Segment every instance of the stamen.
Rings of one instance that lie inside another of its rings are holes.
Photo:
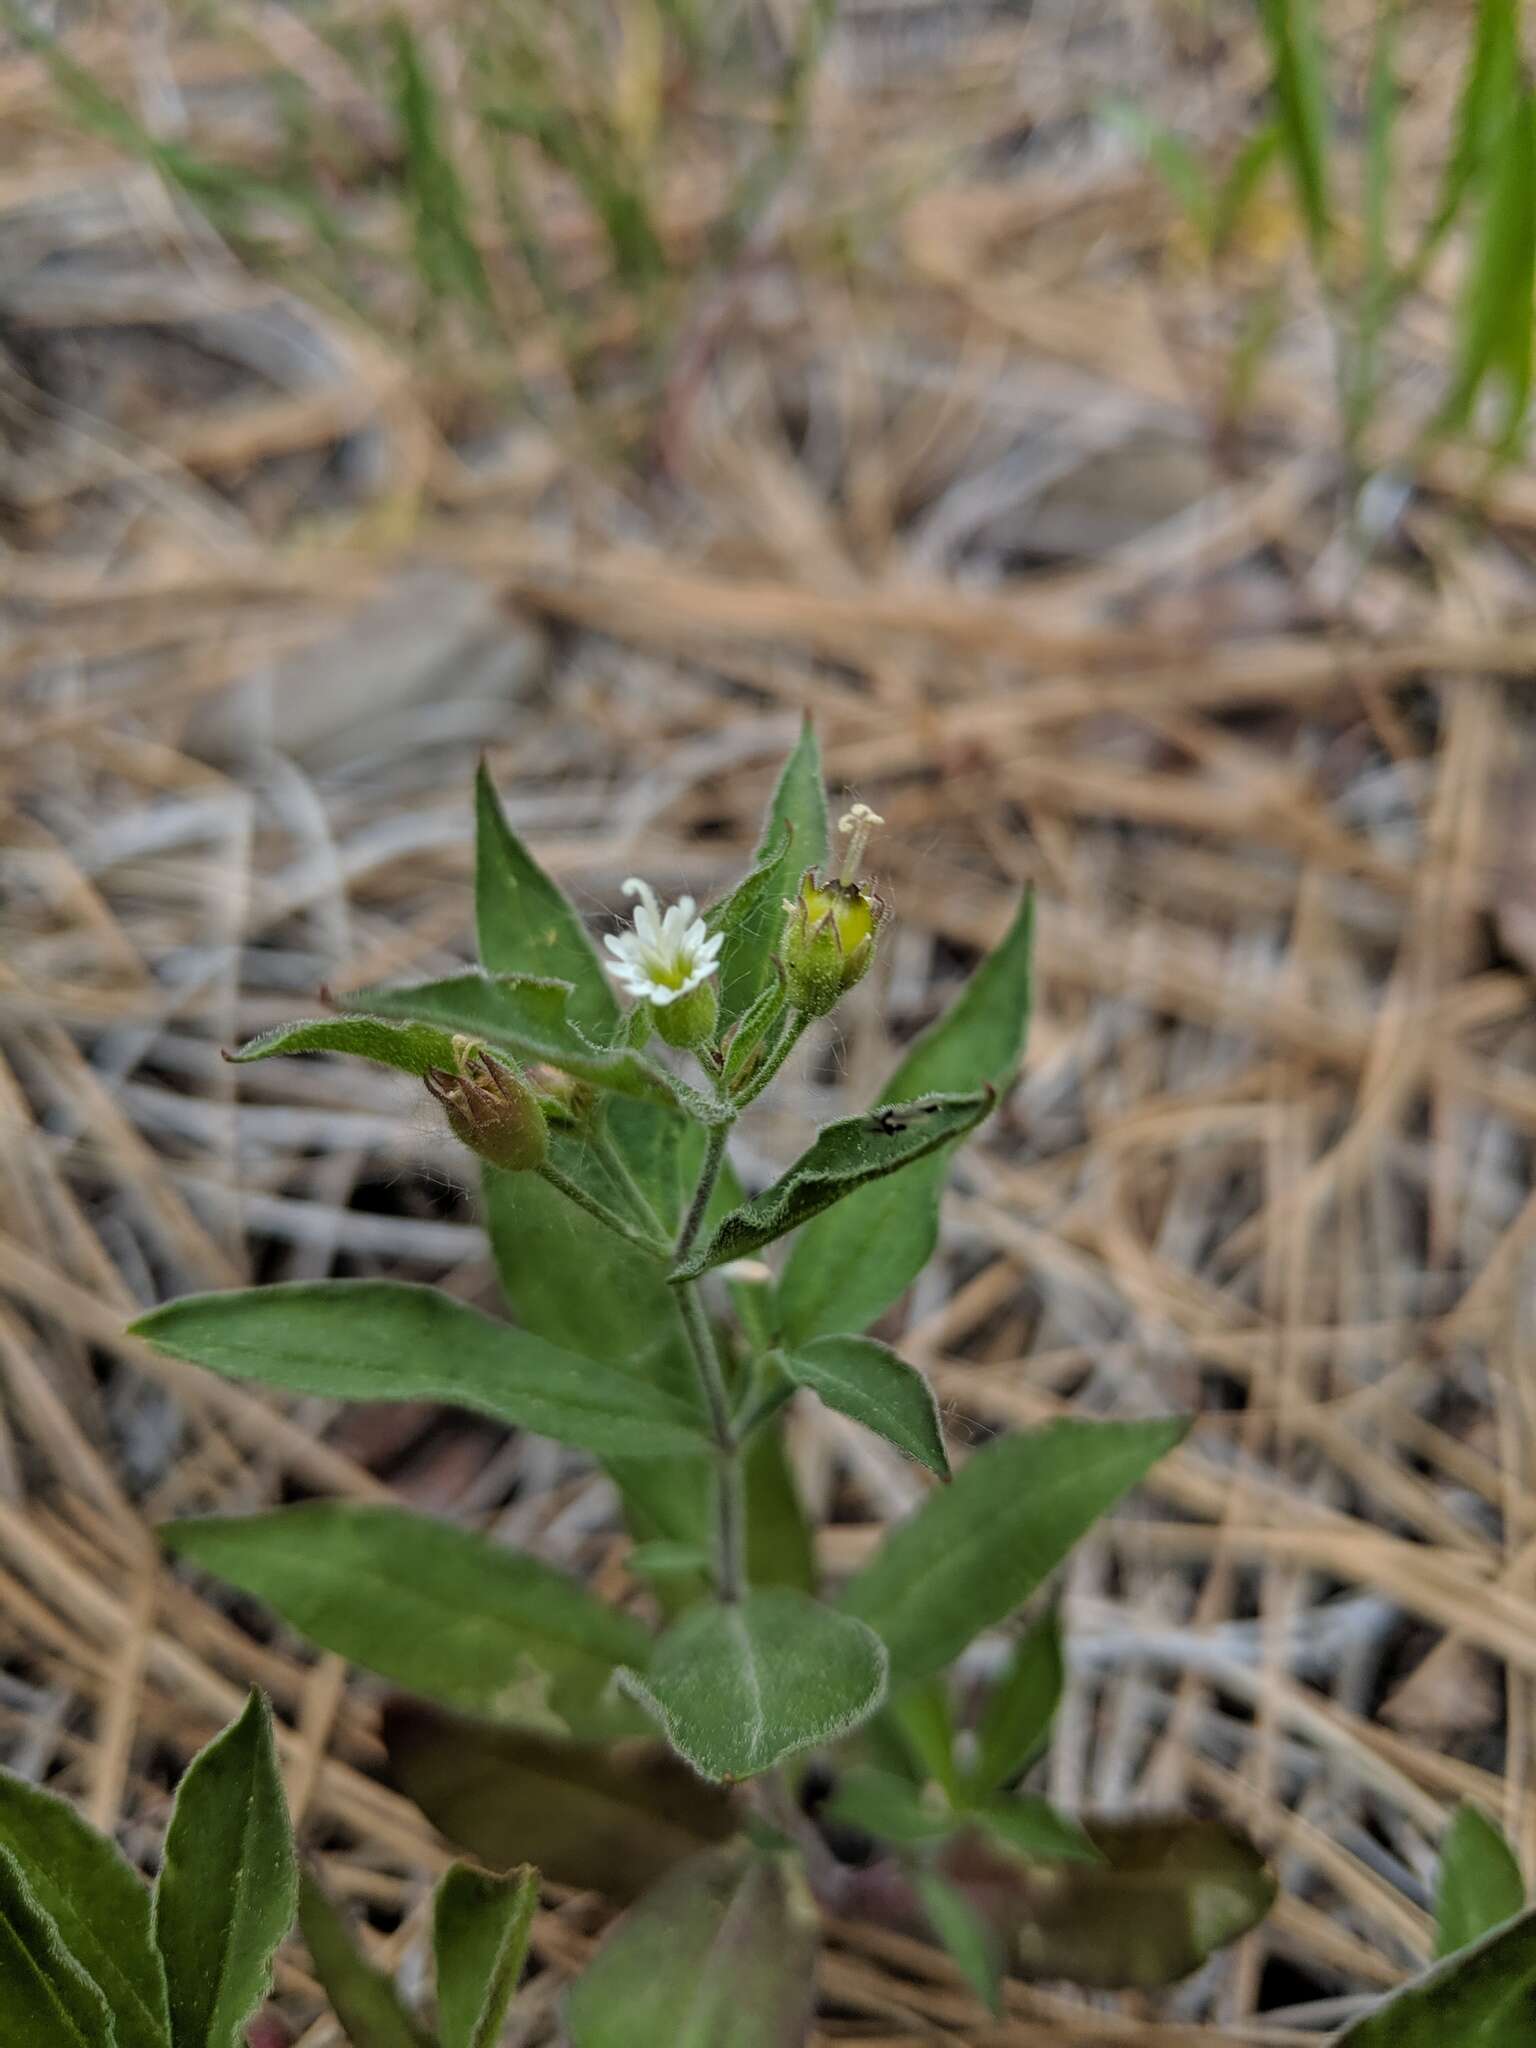
[[[884,823],[883,818],[864,803],[856,803],[838,821],[838,830],[849,837],[838,879],[845,887],[853,881],[861,862],[864,850],[874,828]]]

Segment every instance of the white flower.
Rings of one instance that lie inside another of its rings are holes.
[[[605,965],[630,993],[658,1007],[669,1006],[702,984],[716,971],[723,934],[710,935],[692,897],[684,896],[662,913],[653,889],[646,881],[631,877],[623,883],[624,894],[641,898],[630,932],[605,936],[604,943],[616,962]]]

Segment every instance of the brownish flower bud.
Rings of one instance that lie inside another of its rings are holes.
[[[543,1164],[549,1150],[545,1117],[537,1096],[517,1070],[492,1057],[486,1048],[470,1040],[456,1039],[454,1045],[457,1072],[431,1068],[422,1076],[427,1089],[443,1107],[450,1129],[465,1145],[492,1164],[507,1171],[534,1170]]]

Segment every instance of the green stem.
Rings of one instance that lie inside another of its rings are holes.
[[[602,1224],[653,1259],[669,1257],[669,1248],[660,1236],[639,1232],[551,1162],[547,1161],[537,1170],[544,1179]]]
[[[696,1281],[674,1281],[680,1311],[717,1448],[716,1495],[716,1585],[721,1602],[737,1604],[746,1592],[746,1516],[745,1485],[737,1435],[732,1425],[728,1390],[716,1342]],[[675,1247],[674,1264],[685,1262],[700,1233],[724,1158],[729,1127],[722,1124],[711,1128],[703,1167]]]
[[[744,1108],[759,1096],[771,1082],[812,1020],[807,1013],[798,1009],[791,1012],[782,1034],[760,1068],[753,1072],[745,1087],[736,1099],[736,1108]]]

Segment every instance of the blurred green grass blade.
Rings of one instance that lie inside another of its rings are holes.
[[[402,170],[413,219],[413,244],[420,274],[429,289],[488,309],[492,298],[486,272],[472,229],[466,193],[450,152],[441,104],[432,73],[408,20],[398,15],[389,22],[389,40],[393,63],[392,87],[404,156]]]
[[[1393,170],[1395,125],[1398,108],[1395,69],[1397,0],[1378,0],[1378,13],[1367,90],[1362,232],[1363,270],[1346,405],[1345,435],[1353,448],[1370,422],[1378,381],[1379,343],[1393,285],[1388,232],[1389,197]]]
[[[1414,267],[1420,270],[1456,219],[1469,190],[1488,161],[1519,79],[1519,0],[1480,0],[1467,70],[1457,107],[1454,142],[1444,170],[1439,198]]]
[[[1311,0],[1261,0],[1261,19],[1272,62],[1272,78],[1282,150],[1287,159],[1314,257],[1321,263],[1329,244],[1331,224],[1328,165],[1330,131],[1324,56]]]
[[[1108,119],[1135,145],[1150,162],[1208,250],[1213,247],[1217,205],[1209,175],[1193,149],[1180,135],[1133,103],[1117,99],[1105,109]]]
[[[1459,313],[1460,336],[1452,385],[1432,432],[1446,435],[1467,429],[1482,393],[1496,382],[1504,391],[1504,423],[1496,443],[1501,453],[1512,453],[1523,431],[1532,382],[1533,291],[1536,287],[1536,99],[1527,85],[1517,84],[1490,165],[1490,183],[1463,285]]]
[[[1211,252],[1218,257],[1230,245],[1265,177],[1279,153],[1281,138],[1278,122],[1268,121],[1249,138],[1233,162],[1216,193],[1211,224]]]

